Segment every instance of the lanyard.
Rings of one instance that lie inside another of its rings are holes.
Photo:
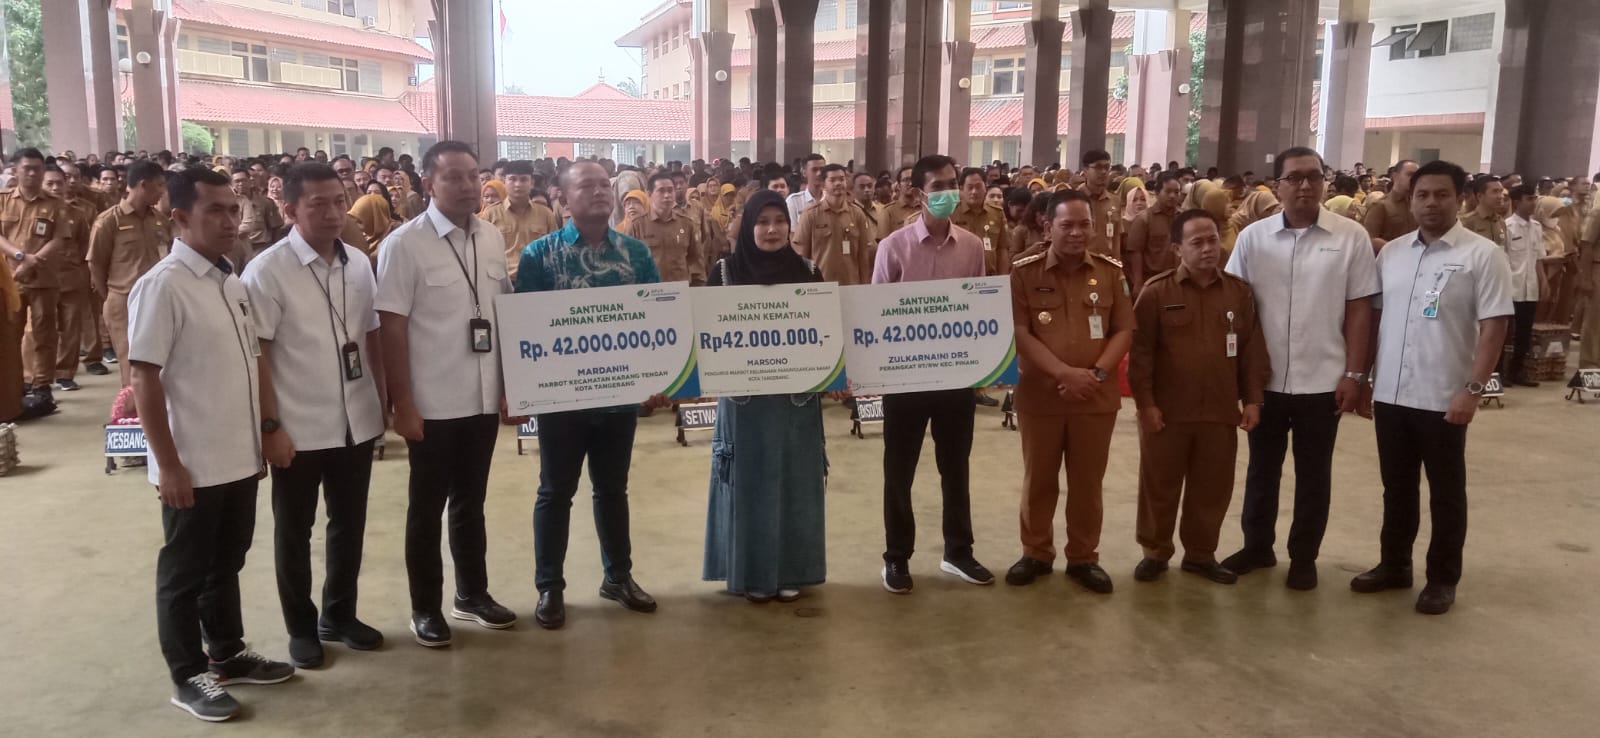
[[[474,318],[481,318],[481,303],[477,286],[476,269],[478,261],[475,232],[469,236],[471,244],[474,269],[471,273],[467,268],[461,253],[457,252],[447,236],[445,239],[452,255],[456,261],[467,281],[468,287],[472,297],[473,303]]]
[[[335,308],[331,299],[331,281],[332,265],[328,265],[326,277],[321,279],[316,276],[314,266],[317,260],[313,260],[307,267],[314,281],[324,295],[329,314],[330,329],[336,342],[343,336],[343,343],[349,343],[348,325],[346,321],[347,308],[346,301],[348,287],[347,278],[342,271],[341,276],[341,298],[339,307]],[[340,256],[342,263],[344,255],[341,250]],[[334,329],[335,321],[338,327]]]

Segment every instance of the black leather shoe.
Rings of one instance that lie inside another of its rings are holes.
[[[469,598],[455,597],[451,616],[457,619],[473,621],[486,628],[493,629],[510,629],[516,622],[516,614],[496,601],[486,592]]]
[[[1169,568],[1168,562],[1144,557],[1134,569],[1134,577],[1136,581],[1145,582],[1153,582],[1160,578]]]
[[[312,669],[319,668],[324,663],[324,653],[320,642],[315,638],[295,636],[291,636],[288,650],[290,663],[297,668]]]
[[[999,401],[980,391],[976,393],[976,404],[985,407],[995,407],[999,405]]]
[[[86,372],[91,375],[98,376],[104,376],[110,373],[109,369],[101,363],[97,361],[92,361],[85,364]]]
[[[1416,611],[1423,614],[1440,615],[1447,613],[1452,607],[1455,597],[1455,586],[1432,583],[1428,583],[1418,597],[1415,607]]]
[[[1068,577],[1090,591],[1100,594],[1110,594],[1113,590],[1113,583],[1110,577],[1098,563],[1087,563],[1067,566],[1066,573]]]
[[[1286,580],[1286,587],[1293,590],[1306,591],[1316,589],[1318,582],[1317,570],[1314,561],[1305,561],[1291,560]]]
[[[1413,587],[1413,574],[1411,566],[1392,565],[1381,563],[1379,565],[1353,578],[1350,584],[1352,591],[1359,593],[1374,593],[1392,589],[1409,589]]]
[[[1202,562],[1184,560],[1181,565],[1181,570],[1188,573],[1199,575],[1219,584],[1235,584],[1239,575],[1214,560]]]
[[[536,623],[543,628],[550,630],[558,629],[564,626],[566,619],[563,594],[560,590],[541,592],[535,612]]]
[[[383,645],[383,635],[379,630],[352,618],[349,622],[336,623],[324,620],[318,624],[318,636],[321,641],[339,642],[352,649],[365,651],[376,650]]]
[[[410,628],[417,642],[423,646],[433,648],[445,647],[451,645],[451,632],[441,613],[435,612],[427,613],[413,612]]]
[[[1051,563],[1024,556],[1009,568],[1005,577],[1007,584],[1017,586],[1024,586],[1032,583],[1040,577],[1050,574],[1052,567]]]
[[[1245,575],[1255,570],[1275,567],[1277,563],[1275,555],[1272,551],[1258,552],[1247,549],[1242,549],[1221,561],[1221,566],[1240,576]]]
[[[657,610],[657,602],[638,585],[631,576],[621,582],[605,581],[600,588],[599,593],[602,598],[612,600],[633,611],[643,613],[651,613]]]

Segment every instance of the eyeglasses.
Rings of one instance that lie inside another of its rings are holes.
[[[1299,187],[1309,183],[1317,184],[1323,182],[1323,176],[1319,173],[1295,172],[1290,172],[1278,179],[1278,182],[1294,187]]]

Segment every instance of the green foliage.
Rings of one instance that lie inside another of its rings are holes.
[[[616,84],[617,89],[631,96],[638,98],[644,97],[644,94],[638,82],[634,79],[628,78],[620,81]]]
[[[214,138],[206,128],[192,122],[184,121],[180,125],[180,133],[183,151],[192,154],[210,155],[214,152]]]
[[[122,104],[122,119],[123,123],[122,140],[122,150],[127,151],[136,150],[137,134],[137,122],[133,104],[131,100],[124,100]]]
[[[1202,92],[1204,77],[1205,49],[1205,31],[1192,32],[1189,39],[1192,52],[1189,99],[1191,108],[1188,113],[1186,145],[1186,158],[1190,165],[1198,167],[1199,149],[1199,123],[1203,105]],[[1129,75],[1123,74],[1111,91],[1112,98],[1119,101],[1127,101],[1129,96]],[[1125,55],[1132,56],[1132,44],[1124,48]]]
[[[3,4],[7,46],[10,64],[11,93],[16,131],[16,147],[48,148],[50,136],[50,126],[45,83],[40,0],[4,0]]]

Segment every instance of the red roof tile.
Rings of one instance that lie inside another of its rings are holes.
[[[562,97],[504,94],[496,96],[497,126],[501,136],[564,140],[633,141],[688,141],[692,135],[692,114],[690,101],[635,98],[607,84],[598,83],[573,97]],[[401,98],[408,110],[431,131],[437,127],[436,103],[431,83],[425,83],[422,88]]]
[[[345,26],[337,23],[320,23],[310,19],[258,9],[205,0],[172,0],[172,16],[188,24],[214,26],[261,35],[304,42],[309,40],[316,44],[361,49],[427,61],[432,60],[432,53],[410,38]],[[129,10],[133,0],[117,0],[116,7],[119,12]]]
[[[302,128],[420,134],[429,132],[433,125],[424,126],[400,100],[345,94],[302,91],[275,87],[230,83],[214,83],[184,78],[178,86],[178,113],[182,120],[211,123],[233,123],[298,129]]]

